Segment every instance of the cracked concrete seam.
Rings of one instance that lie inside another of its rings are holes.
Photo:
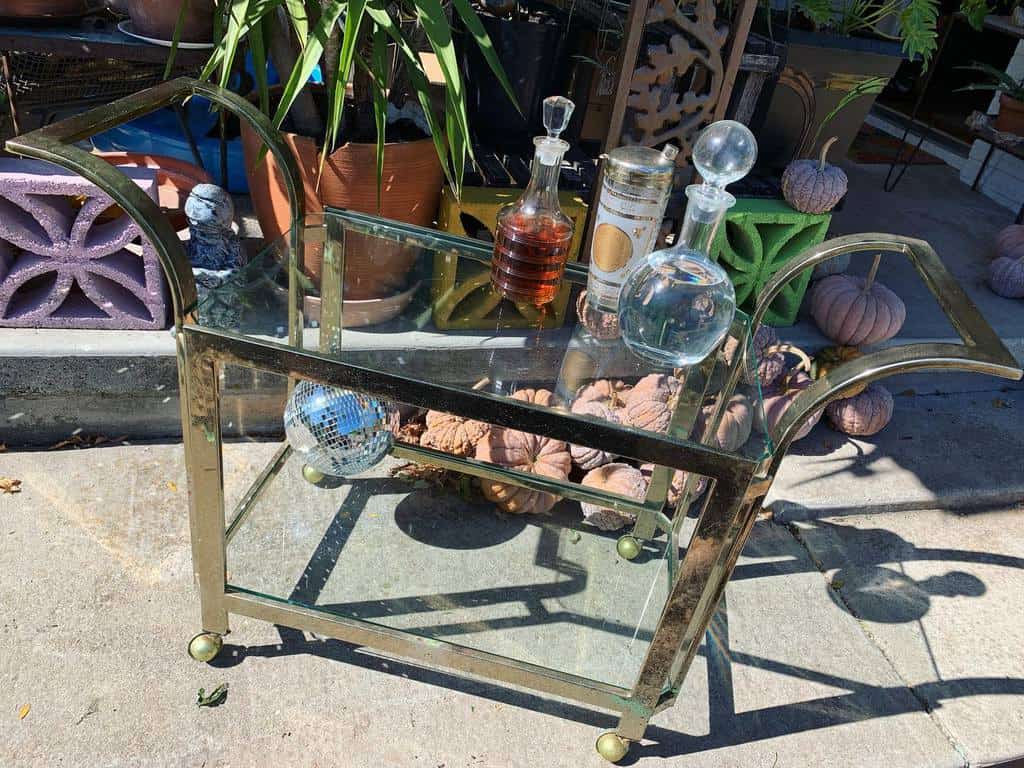
[[[864,636],[878,651],[885,660],[892,672],[918,703],[938,730],[947,740],[962,762],[962,768],[970,768],[970,763],[965,748],[948,728],[936,717],[933,709],[925,698],[911,685],[900,671],[891,656],[873,634],[865,621],[856,612],[842,591],[842,586],[834,586],[827,574],[827,569],[822,561],[809,546],[801,535],[798,523],[792,522],[782,524],[804,550],[821,574],[828,589],[833,591],[846,611],[853,617]]]

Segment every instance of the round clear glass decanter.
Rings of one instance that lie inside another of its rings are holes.
[[[729,330],[735,311],[735,294],[733,286],[725,270],[709,260],[708,254],[720,221],[736,199],[722,188],[746,174],[756,160],[756,143],[748,128],[733,121],[722,121],[709,126],[698,139],[693,149],[693,163],[706,183],[687,186],[688,203],[678,245],[654,252],[638,262],[626,277],[619,297],[618,314],[622,339],[632,352],[660,366],[683,367],[697,364],[716,349]]]

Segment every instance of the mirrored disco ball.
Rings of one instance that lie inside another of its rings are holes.
[[[294,451],[310,466],[329,476],[350,476],[363,472],[377,464],[391,449],[399,423],[399,414],[394,403],[349,390],[331,387],[308,381],[301,381],[295,387],[286,405],[284,419],[286,435]]]

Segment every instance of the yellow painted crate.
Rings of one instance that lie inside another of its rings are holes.
[[[563,324],[572,286],[565,282],[555,299],[544,307],[512,302],[502,298],[490,285],[490,267],[471,265],[467,259],[456,260],[439,253],[435,258],[432,291],[433,321],[439,329],[474,329],[553,328]],[[497,212],[505,204],[516,200],[523,192],[519,188],[465,187],[460,203],[446,186],[440,204],[438,228],[443,231],[480,240],[493,242]],[[564,191],[559,193],[562,211],[574,222],[574,232],[569,251],[568,261],[577,261],[586,224],[587,205],[576,193]]]

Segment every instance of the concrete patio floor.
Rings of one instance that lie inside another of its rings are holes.
[[[225,650],[212,666],[197,664],[184,653],[187,639],[199,626],[189,558],[184,471],[180,446],[146,444],[64,452],[0,453],[0,474],[21,479],[23,492],[0,498],[0,764],[14,766],[601,766],[593,740],[615,720],[603,712],[382,657],[346,644],[236,618]],[[886,766],[890,768],[986,765],[1024,754],[1024,666],[1019,608],[1024,582],[1024,534],[1019,507],[970,515],[932,511],[824,518],[787,525],[765,521],[756,525],[720,614],[674,708],[654,718],[645,742],[633,746],[626,764],[684,766]],[[274,447],[267,444],[232,444],[228,451],[227,494],[236,497]],[[426,553],[456,589],[463,587],[457,551],[420,543]],[[196,690],[229,682],[227,702],[213,710],[195,706]]]

